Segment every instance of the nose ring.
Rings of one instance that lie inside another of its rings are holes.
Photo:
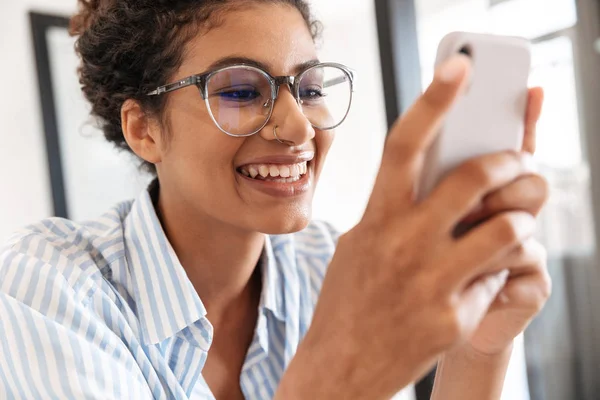
[[[277,135],[277,131],[278,125],[275,125],[273,132],[274,134],[275,139],[280,143],[285,144],[286,144],[286,143],[280,140]]]

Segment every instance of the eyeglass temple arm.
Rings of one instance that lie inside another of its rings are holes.
[[[195,85],[198,77],[194,76],[189,77],[174,83],[158,87],[158,88],[146,94],[149,96],[159,95],[180,89],[188,86]]]
[[[323,85],[324,88],[330,87],[338,84],[343,83],[349,80],[350,79],[348,76],[344,75],[324,82]],[[354,74],[352,74],[352,79],[356,79],[354,77]]]

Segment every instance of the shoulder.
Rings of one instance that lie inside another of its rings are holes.
[[[128,206],[123,203],[97,219],[82,223],[78,223],[60,218],[49,218],[29,226],[14,234],[0,250],[0,292],[10,296],[21,302],[25,300],[22,296],[28,292],[27,287],[34,284],[44,285],[61,281],[65,286],[61,290],[67,290],[80,298],[84,298],[86,294],[94,289],[94,282],[102,278],[103,270],[117,259],[124,256],[124,246],[122,230],[122,217]]]
[[[123,247],[121,220],[123,208],[115,209],[98,219],[81,224],[58,218],[46,219],[15,234],[0,251],[0,316],[0,330],[4,339],[0,341],[0,371],[8,374],[11,385],[0,391],[10,398],[120,398],[111,394],[111,386],[123,393],[142,381],[139,377],[118,388],[112,384],[120,381],[126,359],[115,354],[126,354],[108,323],[116,321],[105,319],[92,299],[95,292],[109,288],[104,282],[111,262],[121,257],[120,252]],[[109,299],[100,305],[110,310]],[[115,349],[112,355],[106,349]],[[142,393],[141,385],[136,391]],[[98,371],[107,371],[101,375]]]

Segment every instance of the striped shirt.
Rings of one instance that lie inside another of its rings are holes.
[[[14,235],[0,254],[0,399],[214,399],[201,374],[213,337],[213,329],[204,306],[163,231],[148,190],[135,201],[122,203],[96,220],[80,224],[56,218],[46,220]],[[328,263],[333,254],[338,235],[327,223],[312,222],[303,232],[287,235],[267,236],[260,264],[263,283],[257,325],[240,377],[241,389],[247,399],[271,399],[282,375],[309,326]]]

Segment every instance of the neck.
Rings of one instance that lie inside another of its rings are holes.
[[[251,279],[261,274],[254,274],[264,246],[264,235],[260,233],[245,231],[209,217],[194,212],[179,199],[161,190],[157,207],[163,228],[181,263],[211,317],[211,322],[218,324],[218,320],[225,317],[229,312],[255,306],[258,302],[260,291],[260,279]]]

